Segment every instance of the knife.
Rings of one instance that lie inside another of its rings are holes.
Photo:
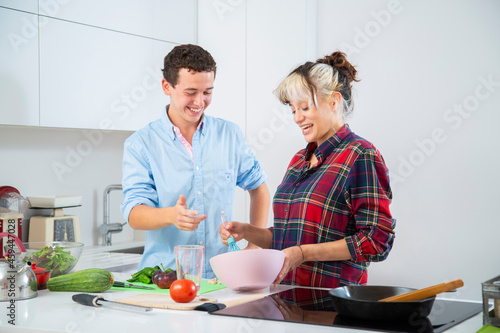
[[[129,283],[127,283],[119,281],[114,281],[113,284],[114,287],[124,287],[135,288],[146,289],[155,290],[155,288],[151,287],[142,286],[136,285]]]
[[[120,308],[145,312],[154,310],[150,307],[135,305],[128,304],[111,301],[105,299],[101,296],[88,294],[76,294],[72,296],[72,300],[80,304],[88,306],[116,308]]]

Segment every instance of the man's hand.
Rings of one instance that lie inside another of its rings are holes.
[[[175,214],[174,224],[178,229],[186,231],[192,231],[197,229],[200,222],[206,219],[208,215],[204,215],[198,216],[199,212],[187,209],[186,200],[185,196],[181,194],[175,206],[175,210],[176,216]]]

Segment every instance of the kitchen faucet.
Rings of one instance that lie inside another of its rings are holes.
[[[127,223],[110,223],[110,204],[109,195],[111,191],[116,190],[122,190],[122,184],[113,184],[107,186],[104,191],[103,200],[103,224],[98,228],[102,236],[103,236],[102,241],[102,246],[112,246],[111,239],[111,234],[120,232],[123,230],[123,226]]]

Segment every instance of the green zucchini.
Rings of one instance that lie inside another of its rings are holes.
[[[47,283],[47,288],[51,291],[66,291],[89,292],[102,292],[111,288],[114,281],[114,276],[108,271],[103,269],[94,268],[90,269],[87,269],[64,275],[57,276],[49,279]]]

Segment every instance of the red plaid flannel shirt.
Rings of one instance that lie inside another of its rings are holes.
[[[346,125],[319,147],[312,143],[295,155],[290,164],[282,182],[277,189],[273,202],[274,220],[272,248],[281,250],[299,244],[303,245],[330,242],[345,238],[353,260],[337,261],[306,262],[287,274],[282,283],[319,287],[333,288],[344,285],[367,283],[367,268],[371,261],[383,261],[387,256],[393,245],[395,221],[391,215],[389,207],[392,197],[389,181],[388,170],[380,153],[372,144],[356,135]],[[309,168],[308,158],[314,153],[319,161],[314,168]]]

